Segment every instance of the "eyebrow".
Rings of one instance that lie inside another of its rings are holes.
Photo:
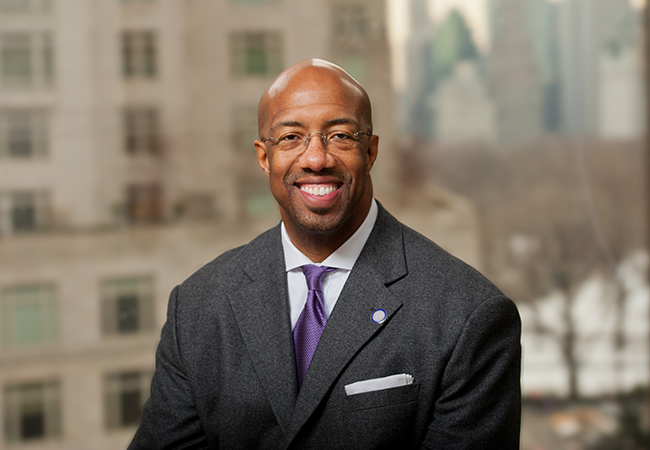
[[[337,118],[339,119],[334,119],[327,122],[327,126],[324,128],[326,128],[333,125],[340,125],[344,124],[357,126],[358,128],[359,124],[356,121],[349,118]]]
[[[343,118],[338,118],[327,121],[322,129],[326,129],[332,126],[337,125],[343,125],[345,124],[354,126],[359,127],[359,124],[354,120],[349,118],[341,117]],[[284,127],[298,127],[307,128],[302,122],[298,121],[283,121],[278,123],[271,126],[271,132]]]
[[[273,131],[280,128],[287,127],[304,127],[304,123],[297,121],[283,121],[278,123],[271,126],[271,131]]]

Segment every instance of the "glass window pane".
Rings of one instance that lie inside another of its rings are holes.
[[[143,67],[143,74],[149,77],[152,77],[156,75],[156,57],[155,36],[152,32],[148,32],[143,35]]]
[[[232,74],[239,77],[244,76],[273,76],[278,74],[282,69],[282,54],[280,34],[275,32],[238,32],[231,35],[230,44]]]
[[[28,440],[37,438],[41,438],[45,436],[45,423],[44,410],[27,412],[22,415],[21,420],[21,436],[22,440]]]
[[[153,280],[149,277],[137,277],[111,280],[102,283],[101,289],[102,293],[102,324],[104,334],[123,334],[134,333],[149,330],[153,327]]]
[[[8,130],[8,152],[9,156],[18,157],[27,157],[32,155],[33,149],[32,135],[29,128],[15,127]]]
[[[121,37],[122,53],[122,67],[123,73],[126,78],[152,78],[156,76],[158,71],[158,61],[156,33],[152,31],[141,31],[127,31],[123,32]]]
[[[159,114],[157,109],[149,107],[130,107],[124,111],[124,143],[127,153],[132,154],[141,154],[158,155],[161,151],[162,138],[160,135]]]
[[[121,393],[120,399],[121,399],[120,411],[121,415],[121,426],[127,426],[136,425],[140,422],[142,401],[141,398],[143,394],[139,391],[126,391]]]
[[[118,297],[117,301],[118,331],[121,333],[133,332],[139,330],[139,314],[138,297],[131,295],[127,295]]]
[[[0,0],[0,12],[5,13],[18,13],[22,14],[27,13],[46,13],[50,11],[51,4],[51,0]]]
[[[49,33],[45,33],[42,37],[43,38],[42,51],[42,60],[43,84],[52,84],[54,77],[54,53],[50,35]]]
[[[349,38],[354,36],[363,37],[367,35],[368,29],[367,7],[363,5],[359,5],[343,3],[336,3],[332,5],[333,31],[333,35],[338,38],[343,37]]]
[[[0,8],[10,10],[24,10],[29,8],[31,0],[0,0]]]
[[[128,78],[134,74],[133,61],[133,52],[132,35],[128,33],[122,34],[122,62],[123,72],[124,76]]]
[[[6,348],[26,347],[51,343],[57,341],[58,331],[58,320],[54,286],[23,286],[21,287],[3,289],[0,296],[2,320],[2,346]]]
[[[31,41],[30,35],[25,33],[7,33],[0,36],[1,53],[0,54],[0,63],[2,67],[2,81],[5,86],[27,86],[32,84],[33,70],[32,64]]]
[[[113,373],[106,375],[104,388],[105,396],[105,422],[108,429],[117,428],[135,427],[140,423],[142,410],[145,401],[149,395],[151,372],[147,371],[134,371]]]
[[[231,116],[232,118],[232,127],[233,133],[232,137],[234,150],[243,153],[249,153],[254,151],[254,147],[253,142],[258,139],[257,114],[257,107],[254,105],[238,105],[233,108]]]
[[[250,5],[259,5],[275,3],[279,1],[280,0],[230,0],[231,2],[235,4]]]
[[[21,158],[27,158],[44,156],[47,152],[48,140],[47,119],[47,115],[45,111],[38,109],[8,109],[4,110],[0,110],[0,157]]]
[[[14,232],[20,232],[33,231],[36,227],[36,216],[34,195],[28,192],[15,193],[12,197],[12,206],[11,213],[12,227]]]
[[[4,425],[5,439],[8,443],[19,442],[28,442],[53,437],[60,435],[60,414],[59,385],[57,381],[12,385],[6,386],[4,390],[4,409],[5,421]]]
[[[15,320],[17,329],[16,338],[16,343],[19,345],[40,343],[43,337],[41,332],[42,316],[41,306],[37,303],[28,303],[26,302],[17,306],[15,312]]]

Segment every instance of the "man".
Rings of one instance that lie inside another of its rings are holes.
[[[378,152],[378,137],[372,134],[370,101],[364,89],[341,68],[321,60],[308,60],[286,69],[261,97],[258,113],[260,139],[255,142],[259,165],[269,178],[271,190],[280,207],[282,223],[245,245],[219,256],[173,290],[157,354],[157,366],[140,427],[130,449],[187,449],[210,448],[239,449],[348,449],[353,448],[518,449],[520,418],[520,321],[515,305],[485,278],[391,216],[374,200],[370,173]]]

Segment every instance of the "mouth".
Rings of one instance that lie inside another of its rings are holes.
[[[304,185],[300,185],[298,186],[301,191],[314,196],[319,197],[323,197],[333,193],[340,187],[332,184],[306,184]]]
[[[345,196],[352,184],[352,180],[349,174],[345,172],[327,169],[317,173],[313,173],[309,171],[300,171],[289,176],[284,181],[285,187],[296,195],[296,201],[299,197],[301,204],[314,212],[319,211],[319,215],[330,210],[340,202],[342,196]]]
[[[305,203],[311,207],[316,208],[330,208],[337,200],[342,190],[343,182],[336,179],[304,179],[295,183],[295,187],[297,187]]]

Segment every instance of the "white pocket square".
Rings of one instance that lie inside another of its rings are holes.
[[[380,378],[364,380],[349,384],[344,387],[347,396],[349,396],[367,392],[376,391],[413,384],[413,376],[408,374],[397,374]]]

